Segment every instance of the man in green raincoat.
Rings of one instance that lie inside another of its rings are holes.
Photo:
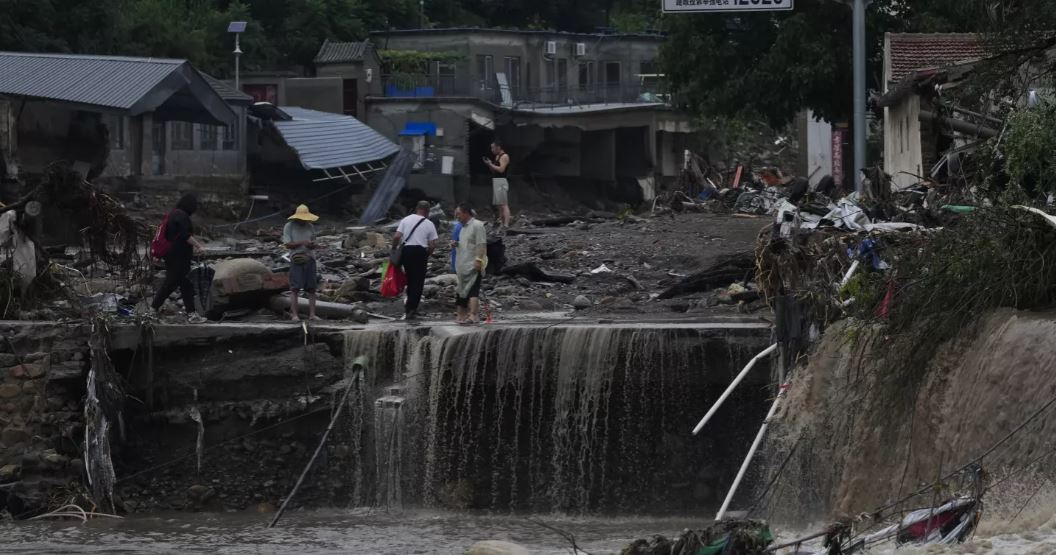
[[[458,324],[473,324],[479,322],[479,299],[482,277],[487,264],[487,239],[484,224],[473,217],[473,209],[464,203],[456,207],[455,216],[462,224],[456,251],[456,273],[458,280],[456,294],[457,320]]]

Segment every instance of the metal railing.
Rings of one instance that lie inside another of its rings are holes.
[[[510,99],[515,107],[537,107],[576,106],[608,104],[653,103],[671,104],[672,96],[665,82],[641,82],[579,86],[555,85],[531,88],[516,86],[510,86]],[[496,83],[486,83],[453,75],[417,74],[382,75],[382,93],[384,97],[396,98],[449,97],[467,97],[478,98],[500,105],[504,103],[502,91]]]

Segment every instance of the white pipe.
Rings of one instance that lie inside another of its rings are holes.
[[[725,515],[734,495],[740,484],[763,438],[768,427],[769,422],[776,412],[779,403],[783,396],[788,384],[781,385],[781,390],[772,405],[750,448],[728,493],[715,519],[717,521],[721,521]]]
[[[841,281],[839,287],[841,289],[847,285],[859,267],[861,261],[856,259],[852,263],[850,267]]]
[[[692,431],[692,435],[697,435],[700,431],[713,416],[748,373],[760,359],[772,353],[777,349],[778,345],[775,343],[754,357],[735,378],[707,413]]]

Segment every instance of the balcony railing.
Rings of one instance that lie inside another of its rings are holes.
[[[520,108],[640,103],[670,103],[672,98],[665,82],[653,80],[643,82],[589,85],[573,87],[562,85],[533,88],[512,86],[509,91],[513,105]],[[450,75],[402,74],[382,76],[383,96],[393,98],[462,97],[478,98],[497,104],[503,104],[503,95],[497,84],[470,80]]]

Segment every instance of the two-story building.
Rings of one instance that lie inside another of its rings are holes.
[[[422,29],[375,32],[370,39],[384,63],[387,52],[434,53],[437,59],[412,72],[383,63],[380,79],[373,77],[361,116],[370,126],[419,153],[418,169],[407,185],[439,198],[486,199],[490,174],[482,162],[492,140],[502,140],[512,157],[513,203],[518,202],[518,183],[551,183],[570,193],[633,202],[651,198],[659,181],[671,181],[679,174],[685,150],[694,146],[689,116],[673,110],[656,62],[665,37],[655,34],[591,34],[493,29]],[[316,72],[335,73],[325,63]]]

